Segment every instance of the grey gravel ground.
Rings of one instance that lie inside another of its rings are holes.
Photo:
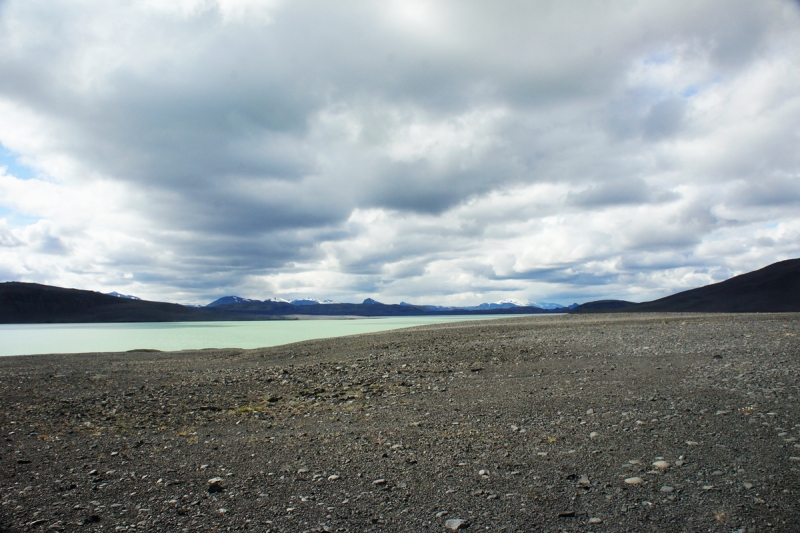
[[[794,531],[800,512],[800,315],[623,315],[540,317],[454,324],[310,342],[259,350],[217,350],[0,358],[0,437],[0,531],[445,531],[457,528],[469,531]]]

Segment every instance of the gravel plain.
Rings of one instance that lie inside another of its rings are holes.
[[[252,350],[146,351],[0,358],[0,531],[346,531],[639,531],[800,532],[800,316],[796,314],[705,315],[616,314],[519,318],[416,328]]]

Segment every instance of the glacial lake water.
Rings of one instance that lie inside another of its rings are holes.
[[[246,349],[279,345],[307,340],[383,331],[422,325],[508,318],[520,315],[484,315],[476,316],[387,317],[356,319],[329,319],[216,322],[80,324],[46,324],[0,325],[0,356],[64,353],[117,352],[138,349],[156,349],[166,351],[209,348],[242,348]]]

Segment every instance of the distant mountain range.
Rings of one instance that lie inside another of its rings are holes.
[[[114,292],[109,294],[30,283],[16,282],[0,283],[0,323],[162,322],[185,321],[269,320],[296,315],[336,316],[393,316],[519,314],[637,312],[800,312],[800,258],[773,264],[759,270],[738,276],[722,282],[682,292],[650,302],[638,303],[616,300],[602,300],[562,307],[557,304],[523,304],[510,300],[465,307],[382,303],[370,298],[359,304],[335,302],[310,298],[288,301],[277,297],[262,301],[227,295],[203,307],[148,301]]]
[[[403,302],[399,304],[385,304],[368,297],[360,304],[336,302],[312,298],[308,298],[290,301],[273,298],[261,301],[234,296],[226,296],[209,303],[205,308],[252,316],[301,315],[332,316],[411,316],[469,314],[527,314],[560,313],[568,312],[568,308],[560,307],[548,309],[508,302],[489,303],[467,307],[451,307],[428,305],[416,305]]]
[[[637,303],[618,300],[604,300],[585,303],[573,309],[571,313],[646,312],[800,312],[800,259],[792,259],[775,263],[758,270],[731,278],[725,281],[685,291],[649,302]]]
[[[110,294],[21,282],[0,283],[0,323],[70,323],[212,321],[251,320],[272,320],[295,315],[332,316],[409,316],[469,314],[533,314],[567,312],[564,308],[549,310],[528,306],[498,306],[487,304],[470,309],[458,308],[442,308],[438,310],[433,306],[387,305],[369,298],[360,304],[340,303],[312,298],[289,301],[273,298],[262,301],[228,295],[202,307],[142,300],[137,297],[114,292]]]

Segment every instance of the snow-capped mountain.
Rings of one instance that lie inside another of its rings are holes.
[[[259,302],[258,300],[248,299],[237,296],[226,296],[218,299],[206,305],[206,307],[213,307],[221,305],[232,304],[236,303]]]
[[[136,296],[122,294],[115,291],[111,291],[113,292],[107,293],[107,295],[125,299],[140,300],[140,298]]]
[[[268,298],[263,301],[266,302],[285,303],[291,303],[290,301],[282,298],[278,298],[272,297],[274,298]]]
[[[307,305],[311,305],[330,304],[335,303],[334,301],[325,299],[326,300],[322,300],[315,298],[304,298],[300,299],[296,299],[289,302],[293,305],[300,306]]]
[[[563,305],[558,303],[548,302],[537,302],[529,301],[527,305],[540,308],[541,309],[551,310],[566,307]]]

